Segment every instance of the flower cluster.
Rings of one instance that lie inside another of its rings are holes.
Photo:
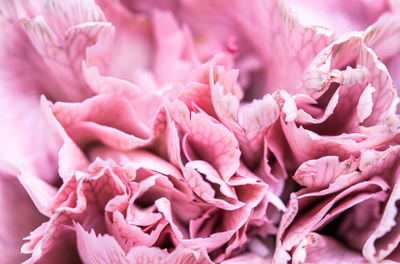
[[[400,123],[396,85],[400,85],[400,5],[394,0],[373,1],[361,0],[296,1],[272,0],[201,0],[136,1],[112,0],[0,0],[0,108],[2,115],[0,166],[0,248],[7,263],[122,263],[225,263],[400,263]]]

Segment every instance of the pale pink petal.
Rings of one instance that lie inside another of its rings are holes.
[[[62,39],[69,28],[74,26],[88,21],[97,22],[105,22],[105,17],[101,10],[96,4],[94,0],[85,1],[79,0],[70,0],[61,2],[52,0],[45,0],[42,4],[42,8],[43,14],[45,19],[52,22],[50,26],[60,39]]]
[[[340,34],[350,31],[363,30],[368,26],[377,20],[379,16],[390,10],[388,4],[390,0],[377,1],[363,0],[346,0],[348,1],[340,0],[329,0],[322,2],[314,0],[306,0],[294,1],[289,1],[289,5],[299,16],[300,21],[304,24],[309,26],[316,25],[323,26],[334,30],[339,34]]]
[[[257,158],[261,157],[263,136],[272,123],[277,120],[280,112],[277,104],[271,95],[265,95],[261,100],[254,100],[250,103],[239,108],[239,100],[234,96],[236,92],[230,91],[224,95],[223,91],[227,87],[234,86],[236,80],[233,76],[229,78],[233,78],[232,83],[228,85],[219,85],[222,81],[218,81],[211,89],[214,107],[219,118],[225,125],[233,131],[238,139],[243,156],[244,159],[249,166],[252,167],[259,161]]]
[[[7,82],[9,86],[2,84],[4,80],[0,80],[0,90],[3,100],[0,108],[3,112],[0,119],[3,124],[0,129],[0,143],[5,151],[1,151],[0,158],[14,164],[22,171],[28,175],[42,178],[49,182],[54,182],[56,179],[56,156],[60,143],[58,139],[47,125],[40,112],[39,96],[30,96],[18,91],[19,87],[13,85],[13,82]],[[31,132],[26,133],[27,129]],[[18,104],[14,103],[18,100]]]
[[[396,42],[400,37],[400,25],[399,27],[400,20],[400,16],[391,16],[387,15],[381,17],[377,22],[366,29],[364,33],[364,41],[368,47],[370,47],[377,55],[380,59],[384,61],[389,58],[396,55],[400,52],[400,45]]]
[[[86,264],[99,264],[116,263],[123,264],[136,263],[129,261],[125,253],[118,244],[112,236],[106,235],[96,235],[92,229],[90,232],[85,231],[81,225],[77,223],[74,223],[75,230],[77,238],[77,246],[80,257],[82,262]]]
[[[36,14],[35,18],[26,17],[26,12],[19,12],[19,17],[27,35],[38,52],[49,67],[49,73],[57,76],[58,95],[62,97],[64,100],[73,101],[79,100],[92,95],[83,77],[82,70],[82,62],[86,55],[86,48],[95,44],[101,38],[106,34],[108,38],[112,38],[112,28],[111,24],[104,22],[104,17],[101,11],[96,5],[94,1],[86,1],[74,0],[61,3],[49,0],[43,4],[43,14]],[[106,57],[107,51],[102,55]],[[28,8],[25,5],[21,9]],[[65,12],[62,8],[67,8]]]
[[[245,130],[249,137],[254,133],[261,131],[266,127],[270,126],[278,117],[279,113],[279,109],[277,104],[271,95],[266,95],[260,100],[255,100],[241,108],[239,114],[238,121]]]
[[[121,133],[116,130],[118,129],[109,128],[101,126],[102,130],[106,129],[117,131],[123,141],[130,144],[129,146],[124,145],[121,149],[132,149],[141,146],[146,146],[154,152],[168,160],[177,167],[181,167],[183,166],[181,158],[180,139],[178,134],[178,130],[175,124],[171,119],[168,112],[165,107],[161,107],[156,114],[155,118],[152,121],[152,134],[146,139],[135,138],[131,135],[128,139],[127,133]],[[117,154],[113,155],[111,151],[105,151],[104,152],[107,157],[107,153],[110,152],[110,157],[118,160],[122,159],[123,163],[127,158]],[[133,155],[137,156],[139,164],[148,158],[145,154],[144,159],[140,159],[140,155]],[[92,133],[93,138],[101,138],[101,134]],[[91,156],[97,155],[102,156],[101,151],[93,151],[97,153]],[[133,120],[136,116],[133,111]],[[133,145],[128,142],[133,142],[136,141]],[[127,123],[130,127],[133,124]],[[137,158],[131,157],[135,160]],[[106,143],[109,141],[103,141]]]
[[[348,210],[344,217],[337,234],[341,238],[349,245],[363,252],[364,257],[373,263],[389,258],[396,259],[396,249],[399,242],[399,234],[397,226],[397,200],[398,176],[396,172],[399,166],[398,159],[399,147],[391,147],[384,151],[362,150],[360,158],[339,162],[332,158],[331,167],[322,167],[318,168],[318,164],[323,165],[329,158],[325,157],[315,161],[310,161],[300,167],[297,177],[306,176],[308,172],[314,177],[332,175],[327,178],[336,179],[321,191],[315,191],[311,188],[302,189],[291,196],[287,212],[283,216],[278,232],[277,250],[274,258],[283,262],[289,260],[290,256],[286,251],[297,247],[299,261],[304,261],[305,255],[304,246],[313,240],[307,240],[305,234],[322,228],[334,216]],[[370,184],[376,185],[377,188],[371,188]],[[334,206],[328,209],[333,201]],[[294,259],[296,254],[291,252]],[[385,209],[381,212],[383,205]]]
[[[331,238],[320,235],[316,233],[310,233],[307,237],[302,240],[296,248],[293,253],[292,264],[309,263],[313,263],[344,264],[348,263],[361,264],[365,263],[365,259],[358,253],[347,248],[343,245]]]
[[[162,250],[156,247],[152,247],[136,246],[138,247],[133,247],[128,253],[127,257],[129,261],[130,264],[148,264],[146,263],[159,264],[164,263],[164,262],[166,258],[169,254],[164,250]]]
[[[394,89],[393,82],[385,66],[378,58],[373,51],[363,45],[361,51],[364,55],[360,60],[360,64],[366,65],[369,71],[369,75],[374,77],[368,80],[369,82],[376,90],[372,95],[372,100],[374,103],[372,110],[372,114],[362,123],[365,126],[370,126],[382,123],[385,123],[391,104],[397,96],[396,90]]]
[[[51,209],[53,205],[53,200],[57,192],[57,189],[40,179],[30,175],[21,174],[18,178],[21,183],[40,212],[44,215],[51,217]]]
[[[160,155],[170,155],[174,163],[179,162],[175,148],[177,147],[176,137],[174,135],[174,126],[164,106],[160,106],[157,101],[161,97],[154,95],[155,99],[139,97],[138,102],[133,105],[126,98],[110,94],[103,94],[91,98],[81,103],[56,103],[52,108],[54,115],[64,128],[69,136],[80,146],[83,148],[92,142],[99,141],[106,145],[117,149],[128,150],[140,147],[146,146],[152,149]],[[156,109],[156,112],[148,111],[147,105]]]
[[[399,86],[400,88],[400,66],[399,68],[400,62],[400,56],[397,56],[393,58],[386,64],[393,80],[398,94],[400,93]]]
[[[391,254],[395,250],[397,249],[400,242],[399,208],[396,204],[400,198],[400,183],[399,179],[394,186],[391,194],[387,202],[380,222],[374,233],[371,235],[365,243],[363,250],[363,254],[366,259],[373,263],[374,262],[382,260]]]
[[[188,28],[180,26],[173,15],[167,11],[153,10],[146,14],[130,13],[121,3],[108,1],[98,1],[100,6],[102,7],[107,17],[117,28],[113,54],[109,75],[133,82],[141,87],[146,92],[158,89],[176,82],[181,82],[186,80],[192,68],[199,63],[194,50],[192,37]]]
[[[235,61],[235,67],[241,71],[240,82],[245,89],[246,101],[261,97],[268,92],[283,89],[294,92],[304,69],[313,57],[325,46],[333,40],[332,32],[320,27],[304,27],[293,13],[282,1],[276,0],[266,2],[258,1],[249,6],[246,1],[239,0],[231,2],[229,10],[226,7],[224,1],[203,1],[200,5],[194,1],[179,1],[175,4],[154,2],[144,4],[137,1],[123,3],[133,11],[142,11],[146,13],[157,7],[172,12],[191,29],[194,39],[203,40],[195,42],[196,50],[201,60],[208,60],[219,52],[236,56]],[[286,78],[287,72],[291,72],[291,78]],[[254,24],[260,25],[254,28]]]
[[[358,121],[361,123],[372,114],[373,108],[373,101],[372,94],[375,92],[375,88],[369,84],[368,85],[365,89],[360,96],[359,103],[358,101],[357,107],[357,111]]]
[[[215,111],[219,119],[226,125],[233,127],[238,120],[239,116],[240,96],[240,87],[237,83],[238,71],[234,70],[227,71],[224,66],[216,65],[216,61],[218,57],[214,57],[213,61],[209,66],[209,70],[208,74],[211,97],[212,103]]]
[[[247,263],[258,264],[271,264],[272,262],[273,261],[269,258],[263,258],[258,255],[254,253],[246,253],[236,257],[228,259],[220,263],[223,264],[243,264]]]

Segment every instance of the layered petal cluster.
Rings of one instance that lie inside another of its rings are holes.
[[[0,244],[6,263],[172,263],[400,263],[399,175],[400,135],[397,88],[400,84],[400,6],[393,0],[378,1],[246,0],[170,0],[166,1],[84,0],[0,0],[0,121],[4,124],[0,128]]]
[[[290,257],[287,251],[291,251],[292,262],[298,263],[318,261],[347,262],[351,259],[357,263],[361,263],[366,260],[372,263],[377,263],[385,260],[388,263],[397,263],[399,259],[398,245],[399,241],[398,211],[399,185],[398,146],[393,146],[384,151],[364,150],[359,158],[352,158],[342,161],[336,156],[328,156],[303,163],[295,173],[294,178],[304,188],[297,192],[291,194],[288,209],[283,216],[279,229],[277,247],[274,258],[277,263],[287,261]],[[327,250],[332,243],[328,235],[334,235],[347,244],[347,248],[341,245],[331,245],[336,251],[324,257],[315,251],[315,247]]]
[[[19,178],[42,213],[51,219],[32,232],[22,250],[33,255],[26,263],[51,262],[60,254],[72,256],[66,263],[74,262],[79,256],[86,263],[95,263],[101,259],[99,246],[103,246],[103,240],[113,245],[108,255],[121,255],[121,263],[136,263],[136,258],[145,258],[140,254],[154,255],[153,251],[164,257],[171,253],[170,258],[193,258],[193,263],[203,263],[219,262],[242,251],[252,243],[258,243],[260,248],[253,249],[261,254],[268,250],[256,236],[264,237],[275,232],[274,222],[279,210],[284,210],[285,206],[271,188],[240,161],[239,145],[233,134],[225,127],[204,113],[191,112],[188,120],[171,119],[167,106],[161,107],[153,119],[150,135],[146,135],[140,127],[134,125],[135,111],[123,98],[106,95],[100,95],[79,103],[62,103],[50,104],[43,97],[42,102],[43,111],[63,139],[64,144],[59,154],[60,162],[60,175],[63,179],[63,184],[58,190],[39,179],[34,180],[27,177]],[[101,115],[94,109],[105,109],[108,115]],[[85,244],[95,241],[90,248]],[[148,251],[142,252],[142,247],[148,247]],[[113,107],[113,100],[118,107]]]

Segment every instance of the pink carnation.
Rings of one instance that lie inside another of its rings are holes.
[[[234,1],[188,0],[149,1],[75,0],[5,0],[0,2],[0,105],[2,126],[0,130],[1,151],[0,156],[0,247],[5,263],[225,263],[400,263],[399,172],[399,134],[398,95],[396,89],[400,84],[400,5],[394,0],[377,1],[360,0],[342,1],[284,0]]]

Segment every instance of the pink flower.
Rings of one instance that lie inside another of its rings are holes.
[[[7,263],[128,263],[331,263],[399,262],[398,171],[397,164],[400,120],[397,109],[398,99],[396,88],[400,79],[400,9],[396,1],[305,1],[264,0],[202,1],[183,0],[169,1],[54,0],[30,1],[15,0],[0,2],[0,106],[1,114],[0,144],[3,150],[0,155],[0,244]],[[26,242],[21,248],[21,239],[30,232]],[[28,254],[28,260],[18,253]]]

